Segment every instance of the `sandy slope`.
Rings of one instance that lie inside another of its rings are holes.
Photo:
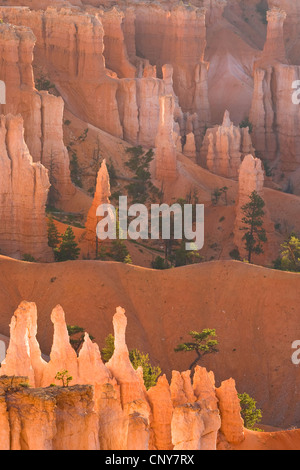
[[[300,450],[300,430],[294,430],[290,431],[286,431],[271,433],[267,432],[263,433],[255,433],[257,432],[246,431],[246,438],[244,442],[240,445],[231,447],[232,450],[286,450]]]
[[[8,327],[12,313],[21,300],[36,301],[39,310],[38,337],[44,353],[49,353],[53,331],[50,319],[51,309],[60,302],[66,313],[67,323],[80,325],[93,335],[101,347],[105,337],[111,330],[111,320],[116,307],[120,305],[126,309],[128,320],[128,343],[130,348],[137,347],[150,353],[152,361],[159,364],[169,377],[172,369],[185,370],[193,360],[193,355],[176,354],[173,350],[178,343],[189,338],[188,331],[216,327],[221,351],[216,355],[203,361],[203,365],[215,371],[218,383],[231,376],[235,378],[240,392],[246,392],[255,397],[264,411],[264,423],[282,428],[300,424],[300,383],[299,368],[291,363],[292,342],[300,338],[300,326],[298,316],[298,306],[300,299],[300,275],[284,273],[236,262],[214,262],[161,272],[110,262],[81,261],[43,265],[25,263],[0,257],[0,334],[9,335]]]

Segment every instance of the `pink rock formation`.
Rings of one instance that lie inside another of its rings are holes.
[[[24,121],[24,139],[35,162],[42,162],[49,171],[50,182],[52,186],[50,192],[51,202],[59,207],[63,208],[65,202],[69,200],[75,193],[75,189],[71,184],[68,154],[63,142],[62,123],[63,110],[64,106],[62,99],[51,95],[46,92],[38,93],[35,88],[32,65],[34,44],[36,40],[31,30],[25,26],[14,26],[3,23],[0,27],[0,46],[4,60],[0,64],[0,79],[6,83],[6,104],[1,106],[4,113],[21,114]],[[18,16],[23,10],[6,8],[2,16],[8,15],[14,22],[19,24]]]
[[[194,97],[196,88],[195,75],[196,68],[202,62],[206,43],[205,10],[185,5],[176,5],[170,8],[170,10],[162,5],[141,3],[136,6],[136,33],[137,55],[147,58],[151,63],[156,65],[159,69],[165,64],[171,64],[174,69],[174,90],[179,99],[180,106],[186,111],[194,112]]]
[[[210,25],[217,22],[222,16],[225,8],[227,4],[227,0],[205,0],[203,1],[203,5],[207,10],[206,18],[206,22],[209,26]]]
[[[129,60],[123,30],[123,24],[125,16],[124,13],[119,10],[115,6],[111,10],[102,12],[101,19],[104,30],[104,54],[106,65],[106,67],[114,71],[119,78],[135,78],[136,74],[136,68]],[[134,51],[130,51],[131,55]]]
[[[72,347],[69,340],[69,336],[65,320],[65,315],[61,306],[57,305],[53,310],[51,314],[51,320],[54,326],[54,331],[53,342],[50,354],[50,359],[49,363],[45,364],[43,378],[42,386],[48,386],[52,383],[60,384],[60,382],[54,378],[59,371],[68,370],[68,373],[73,377],[75,381],[78,380],[78,359],[76,353]]]
[[[186,143],[185,143],[183,151],[184,155],[196,162],[197,155],[196,152],[196,147],[195,136],[193,132],[190,132],[186,137]]]
[[[1,116],[0,133],[0,141],[1,155],[0,159],[1,175],[0,193],[2,202],[0,206],[1,221],[0,234],[0,245],[2,253],[22,260],[23,254],[29,254],[38,260],[47,261],[52,260],[52,254],[47,242],[47,230],[45,214],[45,208],[48,195],[49,185],[48,172],[41,163],[34,163],[24,140],[23,120],[21,116]]]
[[[175,408],[172,420],[172,437],[174,448],[172,449],[181,451],[184,450],[201,450],[201,439],[205,428],[201,414],[201,407],[197,404],[186,404]]]
[[[98,172],[97,178],[96,189],[92,205],[90,209],[87,217],[86,226],[86,238],[89,243],[89,253],[93,255],[97,253],[99,241],[97,237],[97,225],[100,219],[96,214],[98,207],[103,204],[109,204],[110,202],[109,198],[111,197],[109,175],[106,164],[104,159]]]
[[[41,100],[42,124],[42,140],[43,144],[41,157],[41,161],[45,167],[49,170],[49,178],[51,185],[49,198],[50,202],[58,208],[64,208],[65,203],[75,194],[76,190],[71,181],[70,174],[70,164],[68,152],[64,144],[63,137],[63,127],[62,129],[63,119],[64,103],[61,97],[54,96],[45,91],[40,92]]]
[[[3,114],[12,114],[16,115],[21,113],[24,120],[25,140],[28,146],[30,153],[35,161],[40,161],[42,144],[41,141],[42,136],[41,127],[41,106],[39,94],[34,89],[34,80],[32,66],[33,54],[33,50],[35,43],[35,37],[32,31],[28,27],[18,26],[2,23],[0,26],[0,47],[2,60],[0,66],[0,78],[6,85],[6,105],[1,105],[1,110]],[[1,17],[6,21],[3,17],[1,12]],[[19,24],[17,21],[13,24]]]
[[[242,208],[244,205],[249,203],[249,198],[253,191],[256,191],[264,200],[264,172],[261,160],[255,158],[251,155],[247,155],[242,163],[239,174],[239,193],[236,208],[236,216],[234,234],[234,243],[238,248],[242,259],[247,257],[245,246],[245,243],[242,239],[245,233],[242,229],[244,225],[242,221],[244,214]],[[273,225],[267,206],[264,209],[265,214],[264,219],[264,228],[266,231],[268,240],[268,244],[264,248],[266,257],[274,241],[274,223]]]
[[[262,56],[262,60],[265,64],[269,62],[272,64],[274,61],[278,61],[281,63],[287,63],[285,46],[284,39],[283,28],[287,15],[285,11],[276,7],[272,7],[267,13],[268,28],[267,31],[267,37]]]
[[[261,59],[256,62],[254,69],[254,90],[250,116],[250,120],[253,124],[253,140],[256,150],[276,168],[279,176],[284,172],[292,172],[298,168],[300,160],[300,142],[298,132],[300,115],[298,106],[293,103],[292,96],[292,84],[300,78],[299,66],[288,65],[283,37],[283,29],[286,13],[279,8],[273,7],[268,13],[268,34],[266,44]]]
[[[235,435],[239,421],[238,406],[234,406],[231,430],[230,406],[237,403],[237,396],[231,382],[223,384],[219,391],[215,390],[214,375],[197,366],[192,383],[189,371],[181,373],[173,371],[171,387],[165,376],[160,377],[156,386],[147,391],[141,379],[142,369],[135,371],[131,364],[125,338],[127,320],[123,310],[120,306],[113,318],[115,342],[115,352],[106,366],[102,362],[98,346],[91,342],[87,334],[78,358],[70,345],[63,311],[60,305],[54,309],[51,316],[54,327],[54,339],[49,362],[42,361],[36,337],[37,327],[36,305],[24,301],[16,311],[11,323],[11,337],[6,359],[1,368],[1,374],[11,374],[10,379],[5,375],[0,375],[0,448],[18,450],[98,450],[212,450],[216,450],[217,434],[221,426],[217,394],[219,394],[225,422],[223,427],[226,437]],[[55,381],[56,372],[66,370],[73,376],[69,387],[46,387]],[[29,380],[30,385],[38,388],[24,387]]]
[[[134,144],[139,144],[150,147],[154,146],[159,120],[159,97],[165,93],[165,85],[163,80],[143,75],[139,78],[135,78],[135,67],[128,61],[124,35],[122,28],[123,14],[115,8],[108,12],[89,9],[85,11],[69,8],[56,9],[50,6],[46,11],[32,11],[27,8],[0,8],[0,13],[5,21],[30,27],[37,38],[35,49],[35,62],[57,89],[73,114],[116,137],[123,138]],[[107,51],[108,66],[114,70],[106,69],[105,46]]]
[[[157,384],[148,391],[149,402],[152,410],[152,417],[151,428],[153,432],[153,440],[152,445],[154,449],[161,450],[173,450],[172,439],[171,425],[173,413],[173,406],[170,387],[165,375],[164,375],[159,378]]]
[[[174,99],[171,95],[160,97],[160,113],[159,128],[156,140],[155,161],[155,171],[156,179],[161,180],[167,180],[165,181],[176,179],[177,172],[176,146],[173,132],[174,126]]]
[[[29,339],[29,332],[33,317],[36,311],[36,307],[34,303],[29,303],[24,301],[19,306],[12,318],[10,326],[10,341],[5,360],[1,363],[1,374],[9,376],[10,375],[27,376],[31,385],[34,386],[35,382],[34,371],[31,362]]]
[[[281,9],[286,12],[287,16],[284,25],[284,38],[287,52],[289,60],[292,64],[299,65],[300,63],[298,51],[299,49],[299,37],[298,30],[300,14],[300,3],[292,0],[268,0],[269,8],[271,9],[274,7]]]
[[[218,175],[230,178],[237,179],[238,177],[240,166],[243,159],[249,152],[253,152],[253,149],[248,128],[241,128],[234,126],[230,119],[229,112],[225,111],[224,117],[222,125],[207,130],[200,152],[200,164],[214,173]]]
[[[219,400],[219,407],[221,415],[221,431],[228,443],[237,444],[243,442],[245,438],[244,429],[244,423],[241,417],[241,410],[240,401],[237,393],[235,381],[231,379],[221,383],[220,387],[216,389],[216,394]]]
[[[140,385],[140,381],[137,373],[134,369],[129,358],[129,352],[125,340],[125,335],[127,323],[127,319],[125,315],[125,310],[120,307],[118,307],[113,319],[115,342],[115,348],[113,356],[106,365],[106,366],[117,380],[117,381],[120,386],[121,400],[123,407],[129,403],[138,400],[144,400],[146,395]]]

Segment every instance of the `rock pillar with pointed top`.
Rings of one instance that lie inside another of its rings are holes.
[[[97,178],[96,189],[92,205],[90,209],[87,217],[86,226],[86,239],[88,242],[89,250],[89,254],[97,255],[99,242],[97,236],[97,225],[100,220],[96,213],[99,206],[103,204],[110,204],[110,199],[111,194],[110,189],[110,180],[108,171],[105,158],[104,159],[98,172]]]

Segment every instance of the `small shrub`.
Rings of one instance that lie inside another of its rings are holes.
[[[36,260],[31,254],[24,254],[22,260],[22,261],[29,262],[33,263],[37,261]]]
[[[169,269],[169,264],[166,260],[159,256],[157,256],[153,262],[152,260],[151,266],[152,264],[152,268],[158,270],[162,270]]]
[[[229,254],[232,259],[239,261],[241,260],[240,254],[238,249],[236,248],[232,250]]]
[[[249,133],[250,135],[253,131],[253,125],[250,121],[248,117],[247,117],[243,120],[242,120],[239,126],[241,128],[247,128],[249,129]]]
[[[69,384],[73,379],[73,377],[69,375],[68,371],[67,370],[63,370],[63,371],[57,373],[55,377],[55,380],[60,381],[62,382],[62,386],[65,388],[69,386]]]

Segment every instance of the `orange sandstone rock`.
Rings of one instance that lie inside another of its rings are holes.
[[[216,389],[216,394],[219,400],[219,407],[221,415],[221,431],[225,437],[228,442],[236,444],[241,443],[245,439],[244,430],[244,423],[241,417],[241,410],[240,401],[237,394],[236,385],[234,379],[229,379],[231,380],[224,381],[219,388]]]

